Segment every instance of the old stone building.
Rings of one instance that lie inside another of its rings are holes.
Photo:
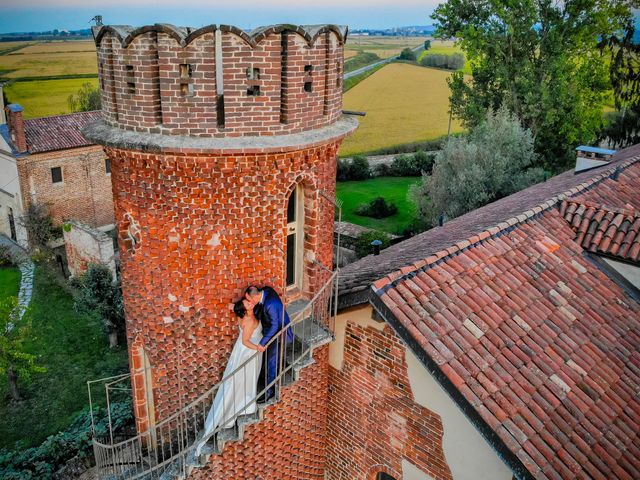
[[[47,206],[56,224],[60,224],[68,220],[77,220],[93,227],[108,227],[114,223],[110,168],[109,162],[101,147],[94,145],[81,135],[80,128],[100,117],[100,112],[85,112],[30,119],[24,119],[22,106],[13,103],[5,108],[7,124],[0,125],[2,140],[0,144],[0,172],[7,183],[0,191],[0,232],[26,245],[26,233],[22,231],[19,220],[32,202]]]
[[[102,118],[82,129],[88,140],[103,146],[111,162],[115,216],[121,249],[122,277],[137,435],[93,438],[99,478],[288,479],[374,480],[638,478],[638,354],[640,319],[637,291],[640,244],[638,148],[620,152],[607,164],[588,171],[568,172],[353,263],[338,272],[332,269],[336,157],[342,139],[358,125],[341,111],[344,27],[277,25],[246,32],[230,26],[178,27],[163,24],[137,28],[104,26],[94,28],[104,111]],[[214,397],[221,388],[247,388],[235,381],[244,370],[223,373],[239,330],[229,304],[242,296],[248,284],[271,285],[285,298],[292,322],[277,338],[293,330],[294,342],[281,345],[281,368],[275,380],[276,399],[258,404],[256,412],[234,412],[230,424],[221,425],[198,458],[193,451]]]

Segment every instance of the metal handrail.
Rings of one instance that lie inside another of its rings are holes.
[[[242,375],[246,386],[246,375],[243,371],[247,366],[256,360],[257,352],[231,372],[223,377],[221,381],[176,412],[152,426],[147,431],[113,444],[113,432],[110,431],[110,443],[104,443],[93,437],[93,443],[98,469],[111,478],[135,479],[161,473],[168,467],[182,457],[180,469],[184,469],[186,456],[194,448],[194,443],[203,427],[207,411],[218,391],[225,388],[236,388],[237,379]],[[327,280],[304,308],[293,315],[288,326],[284,328],[267,343],[267,348],[276,342],[280,351],[280,368],[273,381],[265,385],[263,389],[233,412],[225,412],[223,407],[222,419],[213,432],[212,438],[231,424],[234,429],[240,417],[252,413],[257,406],[257,400],[272,387],[276,387],[278,392],[284,377],[310,354],[312,347],[305,337],[307,333],[304,324],[299,349],[296,348],[295,340],[292,348],[292,361],[284,367],[285,344],[284,337],[310,316],[332,332],[334,326],[324,320],[335,316],[334,289],[338,287],[338,270],[331,272]],[[117,380],[122,380],[126,376],[118,376]]]

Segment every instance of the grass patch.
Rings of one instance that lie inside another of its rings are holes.
[[[55,41],[39,42],[23,49],[20,53],[23,54],[40,54],[44,53],[51,54],[75,52],[93,52],[95,56],[96,50],[95,43],[90,40],[63,40],[61,41]]]
[[[414,142],[421,142],[440,138],[447,133],[449,117],[449,99],[450,91],[446,81],[451,74],[445,71],[405,64],[393,63],[387,65],[349,90],[344,96],[343,109],[348,110],[365,111],[367,116],[359,119],[360,125],[356,132],[345,140],[340,152],[341,157]],[[462,125],[454,119],[452,123],[452,132],[462,131]]]
[[[4,55],[0,57],[0,69],[5,70],[13,70],[7,78],[24,77],[81,74],[97,74],[97,61],[95,51],[80,51],[78,52],[44,53]]]
[[[407,199],[407,194],[411,185],[421,181],[416,177],[378,177],[366,180],[342,182],[337,182],[337,197],[343,201],[342,219],[345,221],[394,234],[398,234],[411,223],[415,216],[415,205]],[[367,203],[381,195],[388,202],[394,203],[398,207],[398,211],[395,215],[382,219],[377,219],[358,215],[354,212],[362,203]]]
[[[2,267],[0,270],[0,298],[3,298],[11,296],[18,296],[21,274],[19,269],[15,267]]]
[[[82,84],[89,82],[96,86],[98,85],[98,78],[75,78],[73,79],[20,82],[14,82],[4,87],[4,89],[10,102],[18,103],[24,107],[24,112],[25,118],[31,118],[59,114],[70,113],[69,107],[67,101],[69,95],[74,94],[81,88]]]
[[[38,267],[36,271],[34,294],[30,305],[33,318],[33,337],[27,344],[28,352],[38,355],[38,363],[48,369],[46,373],[36,375],[29,381],[18,382],[25,400],[19,403],[9,403],[6,381],[0,382],[0,448],[19,449],[40,444],[46,437],[67,427],[76,414],[88,405],[86,381],[126,371],[128,363],[126,347],[109,350],[107,338],[96,321],[73,310],[73,300],[69,293],[57,283],[56,278],[47,269]]]
[[[344,67],[346,73],[354,71],[381,60],[375,53],[365,52],[360,52],[354,57],[346,61]]]
[[[384,67],[384,65],[379,65],[364,72],[349,78],[344,79],[343,88],[343,92],[346,92],[358,84],[365,79],[369,77],[374,73]]]

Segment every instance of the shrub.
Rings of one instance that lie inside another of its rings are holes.
[[[116,347],[118,335],[124,330],[124,315],[122,295],[120,287],[114,280],[111,270],[106,265],[96,264],[90,264],[86,272],[81,275],[70,280],[70,284],[75,290],[75,309],[79,312],[85,313],[99,317],[106,333],[109,335],[110,347]]]
[[[362,216],[365,216],[379,219],[391,216],[397,213],[398,209],[395,204],[387,202],[384,197],[378,197],[366,204],[362,204],[357,208],[355,213]]]
[[[9,247],[2,245],[0,245],[0,267],[4,267],[11,266],[14,264],[12,256]]]
[[[363,234],[359,236],[355,243],[355,250],[358,258],[362,258],[368,255],[373,253],[373,247],[370,243],[375,240],[379,240],[383,243],[380,247],[381,251],[382,250],[390,246],[390,237],[386,233],[378,231],[371,231]]]
[[[483,123],[471,131],[468,135],[451,139],[436,157],[432,175],[423,175],[423,182],[413,187],[410,194],[417,205],[420,216],[425,222],[434,222],[440,213],[445,213],[448,218],[453,218],[522,189],[541,180],[544,176],[541,169],[532,167],[537,161],[537,156],[534,150],[534,139],[531,131],[524,128],[516,117],[503,108],[496,113],[490,112]]]
[[[389,174],[392,176],[419,176],[425,173],[430,174],[433,168],[434,157],[423,151],[419,151],[412,155],[400,155],[394,158],[389,170]]]
[[[430,49],[431,45],[431,40],[425,40],[424,43],[424,50],[426,51]]]
[[[361,180],[366,179],[370,177],[370,169],[368,160],[365,156],[357,155],[350,160],[346,159],[338,161],[336,177],[338,181]]]
[[[76,417],[67,429],[49,437],[39,446],[20,451],[8,451],[4,449],[0,450],[0,478],[6,479],[21,480],[52,479],[54,473],[64,466],[66,462],[77,456],[85,460],[87,464],[92,464],[91,423],[91,414],[86,410],[76,416]],[[133,415],[131,401],[111,403],[111,413],[112,425],[118,430],[133,424]],[[106,408],[96,408],[95,413],[95,432],[97,436],[107,435],[108,430],[108,416]]]
[[[458,70],[464,68],[465,60],[463,53],[445,54],[438,54],[432,53],[426,55],[422,58],[420,63],[425,66],[448,69],[451,70]]]
[[[414,51],[410,48],[406,46],[401,52],[398,58],[401,60],[415,61],[416,59],[416,55]]]
[[[381,164],[376,165],[374,169],[374,172],[376,176],[391,176],[391,168],[388,164],[384,163],[379,163]]]

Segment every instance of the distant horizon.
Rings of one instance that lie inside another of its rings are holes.
[[[159,23],[169,23],[181,26],[199,27],[210,24],[230,24],[249,31],[259,26],[277,23],[310,24],[320,24],[325,23],[347,25],[352,29],[368,28],[378,29],[417,25],[429,25],[434,22],[430,17],[439,1],[429,0],[417,4],[417,0],[400,0],[394,4],[386,0],[354,0],[347,5],[337,6],[338,0],[327,0],[320,6],[314,6],[303,3],[292,6],[283,5],[289,0],[267,0],[254,4],[254,0],[236,0],[236,7],[224,6],[199,5],[197,0],[187,0],[187,3],[197,3],[180,8],[170,6],[162,0],[154,7],[143,5],[148,0],[132,0],[131,5],[126,7],[101,4],[93,6],[89,5],[69,6],[72,1],[58,2],[60,6],[43,5],[19,6],[0,5],[0,34],[62,30],[79,30],[92,26],[91,17],[102,15],[104,24],[145,25]],[[26,5],[34,2],[25,0]]]

